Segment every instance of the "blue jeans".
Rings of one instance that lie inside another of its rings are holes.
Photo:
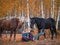
[[[37,40],[39,36],[43,35],[45,32],[41,32],[39,33],[33,37],[33,40]]]

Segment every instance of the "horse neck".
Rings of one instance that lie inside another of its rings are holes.
[[[34,23],[33,25],[37,27],[38,23],[37,25],[37,20],[35,18]]]

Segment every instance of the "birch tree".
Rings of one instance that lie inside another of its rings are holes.
[[[43,7],[43,0],[41,0],[41,6],[42,18],[45,18]]]
[[[57,0],[57,8],[58,12],[57,17],[56,29],[58,29],[58,23],[60,19],[59,20],[60,12],[60,0]]]
[[[51,17],[54,18],[54,6],[55,8],[54,1],[56,0],[51,0]]]

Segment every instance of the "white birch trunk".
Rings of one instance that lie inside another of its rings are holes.
[[[41,8],[42,14],[42,18],[46,18],[45,17],[43,9],[43,1],[41,0]]]
[[[29,2],[28,1],[30,0],[27,0],[27,14],[28,18],[27,16],[28,20],[28,29],[30,32],[30,23],[29,12]]]
[[[51,17],[54,18],[54,6],[55,8],[54,1],[56,0],[51,0],[51,7],[52,5],[51,10]]]
[[[58,14],[57,18],[56,29],[58,29],[58,25],[60,13],[60,6],[59,8]]]

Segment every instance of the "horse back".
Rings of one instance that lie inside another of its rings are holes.
[[[15,18],[13,19],[7,19],[9,20],[6,19],[2,21],[1,26],[3,30],[9,30],[16,29],[16,28],[18,24],[17,20]]]

